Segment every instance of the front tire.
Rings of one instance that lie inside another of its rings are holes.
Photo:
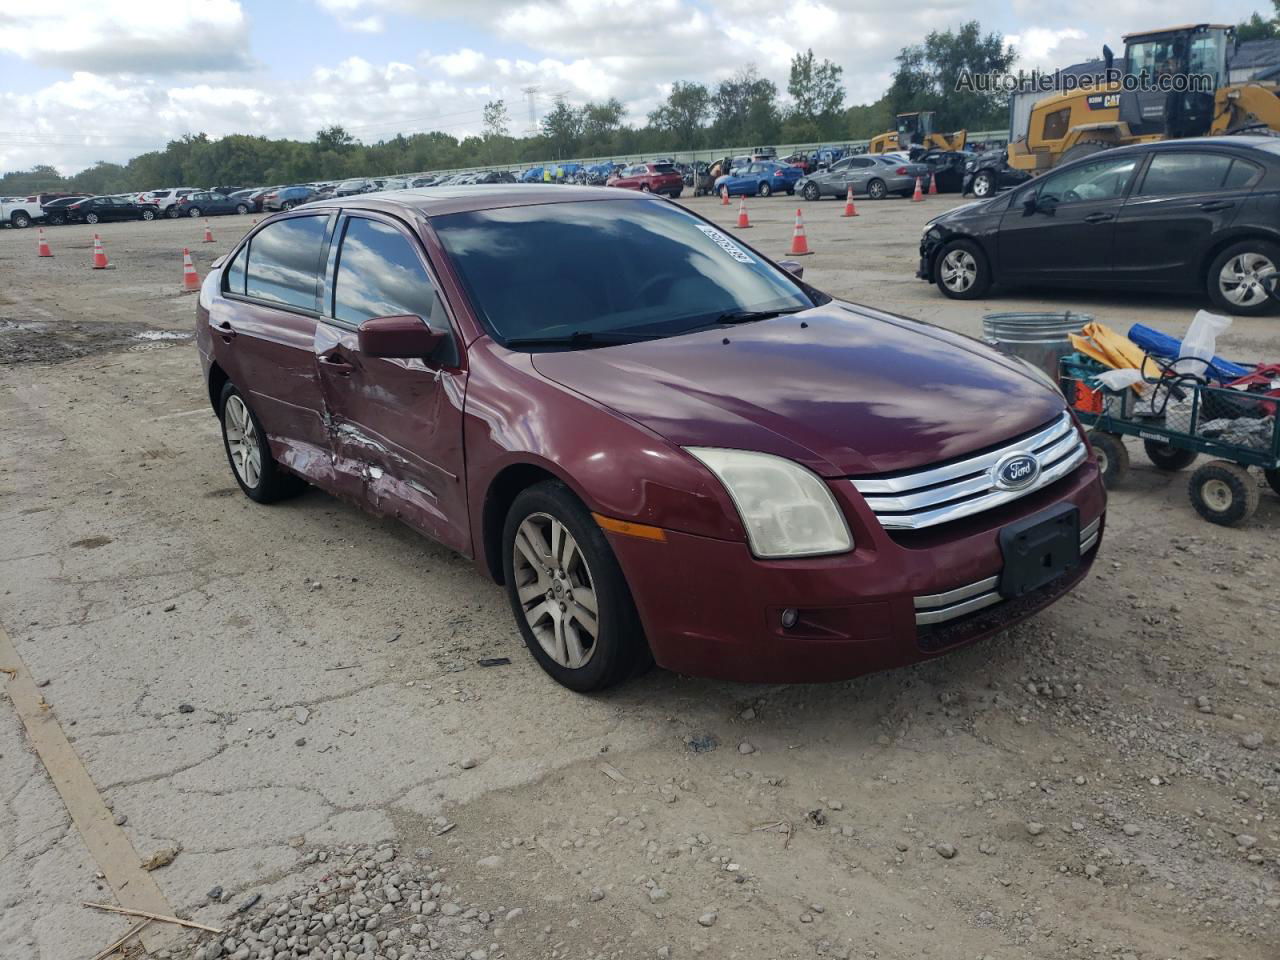
[[[887,194],[887,186],[881,179],[872,179],[867,186],[867,193],[869,198],[873,200],[883,200]]]
[[[988,261],[981,249],[969,240],[956,240],[946,245],[938,256],[934,270],[935,283],[942,294],[950,299],[971,300],[985,296],[991,285],[991,274]]]
[[[1245,468],[1229,461],[1213,460],[1193,472],[1189,480],[1188,491],[1193,506],[1204,519],[1223,526],[1236,526],[1248,520],[1256,510],[1259,503],[1259,488]]]
[[[1275,308],[1263,280],[1276,272],[1280,262],[1280,247],[1266,240],[1245,240],[1227,247],[1210,264],[1206,279],[1208,297],[1218,309],[1237,315],[1256,316],[1272,312]]]
[[[988,171],[979,171],[974,177],[971,187],[974,196],[979,199],[984,199],[992,195],[995,191],[996,186],[994,174]]]
[[[646,646],[628,586],[605,535],[581,501],[562,483],[551,479],[523,490],[515,499],[505,521],[502,540],[504,580],[511,608],[524,641],[537,662],[556,681],[577,692],[598,691],[626,679],[643,660]]]
[[[140,214],[140,219],[149,222],[155,220],[155,211],[148,209],[144,209]]]
[[[240,215],[246,215],[249,211],[249,207],[245,204],[241,203],[236,206],[236,213]]]
[[[642,183],[640,186],[640,192],[646,193],[650,193],[650,186],[646,183]]]
[[[25,212],[20,211],[12,214],[10,220],[11,226],[17,229],[22,229],[30,227],[32,221],[29,215]]]
[[[223,386],[219,407],[225,451],[234,476],[242,491],[254,501],[266,504],[294,496],[305,487],[305,482],[282,468],[273,458],[263,428],[242,394],[230,381]]]
[[[281,207],[282,210],[287,212],[293,209],[295,205],[294,201],[285,201]]]
[[[814,202],[821,199],[821,193],[817,184],[810,182],[805,185],[802,191],[803,198],[807,201]]]

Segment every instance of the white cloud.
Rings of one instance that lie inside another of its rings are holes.
[[[234,0],[93,0],[87,3],[70,0],[6,0],[0,19],[0,50],[41,65],[106,74],[156,74],[241,69],[250,66],[248,24],[240,4]]]

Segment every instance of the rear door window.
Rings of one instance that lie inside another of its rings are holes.
[[[307,216],[278,221],[263,228],[251,239],[246,276],[246,296],[310,311],[317,308],[317,289],[327,216]]]
[[[1219,190],[1225,182],[1233,163],[1233,158],[1226,155],[1196,152],[1167,152],[1161,151],[1153,155],[1138,193],[1143,196],[1167,196],[1183,194],[1199,194]]]

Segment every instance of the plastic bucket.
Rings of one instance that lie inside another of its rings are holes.
[[[1059,375],[1059,361],[1074,351],[1068,333],[1079,333],[1085,325],[1092,322],[1093,316],[1069,312],[1063,313],[1012,312],[991,314],[983,317],[983,335],[986,342],[1003,353],[1024,359],[1043,370],[1056,381]]]

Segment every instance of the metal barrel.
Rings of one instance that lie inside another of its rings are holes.
[[[1062,313],[1012,312],[990,314],[983,317],[983,335],[986,342],[1003,353],[1024,359],[1043,370],[1056,380],[1058,376],[1059,360],[1073,350],[1068,333],[1079,333],[1084,326],[1094,320],[1091,315],[1068,312]]]

